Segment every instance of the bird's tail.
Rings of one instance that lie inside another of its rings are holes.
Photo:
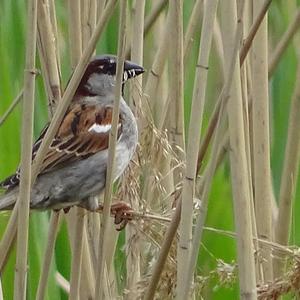
[[[6,193],[2,195],[0,195],[0,210],[11,210],[14,206],[15,203],[17,199],[18,194],[18,190],[17,189],[13,189],[13,190]]]

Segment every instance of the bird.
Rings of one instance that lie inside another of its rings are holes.
[[[115,97],[116,71],[117,57],[113,55],[98,55],[91,59],[80,82],[69,107],[66,112],[53,140],[43,161],[40,172],[31,190],[30,208],[34,210],[67,210],[73,206],[81,206],[92,211],[96,210],[99,203],[95,203],[95,197],[102,193],[105,188],[108,154],[109,137],[112,126],[112,116]],[[125,60],[123,70],[122,93],[118,120],[115,165],[113,176],[114,182],[123,173],[133,156],[138,142],[138,132],[136,119],[123,97],[124,84],[130,79],[144,73],[144,68],[133,62]],[[0,210],[13,209],[19,191],[20,173],[20,167],[16,172],[1,182],[0,187],[4,192],[0,197]],[[32,160],[34,159],[48,128],[48,124],[37,139],[32,148]]]

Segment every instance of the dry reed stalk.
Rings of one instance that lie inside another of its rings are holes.
[[[221,140],[224,134],[224,118],[221,116],[225,114],[225,110],[222,106],[217,124],[218,128],[216,132],[212,146],[211,157],[205,170],[203,174],[202,184],[198,187],[197,198],[201,199],[201,205],[196,220],[196,225],[194,230],[194,234],[192,242],[192,248],[191,257],[188,263],[187,269],[189,271],[187,276],[185,279],[185,296],[187,296],[191,287],[193,275],[194,274],[197,263],[198,254],[201,241],[208,208],[208,198],[212,183],[214,175],[222,157],[224,153],[224,143],[228,142],[229,138],[224,141]]]
[[[170,25],[170,34],[172,38],[169,37],[170,72],[169,79],[169,89],[170,87],[169,98],[171,99],[169,108],[170,108],[171,115],[169,118],[170,123],[169,127],[170,131],[170,139],[176,148],[175,151],[180,160],[184,161],[182,150],[183,152],[185,148],[184,133],[183,108],[183,93],[184,81],[183,76],[184,72],[183,63],[183,21],[182,17],[183,11],[183,4],[181,0],[177,1],[172,1],[169,3]],[[177,250],[177,293],[176,298],[180,297],[180,288],[186,266],[186,261],[188,261],[190,253],[190,244],[192,233],[191,219],[193,208],[193,202],[187,201],[186,203],[182,204],[181,213],[180,235]],[[181,168],[174,169],[174,179],[175,185],[181,181]]]
[[[48,101],[50,110],[49,112],[51,117],[55,108],[55,107],[61,98],[60,73],[60,67],[58,58],[59,56],[57,46],[57,28],[53,21],[56,21],[55,11],[51,5],[54,5],[52,1],[50,5],[49,0],[45,0],[38,3],[38,46],[40,59],[43,71],[43,77],[48,97]],[[56,237],[58,231],[60,215],[55,212],[51,212],[51,215],[49,227],[48,240],[43,260],[37,292],[36,299],[44,299],[46,291],[47,282],[49,274],[51,262],[53,257]]]
[[[54,253],[55,243],[56,238],[59,227],[60,219],[61,214],[58,212],[53,212],[50,219],[49,230],[47,243],[40,275],[38,287],[37,289],[36,300],[43,300],[45,297],[46,290],[48,277],[49,275],[50,267],[52,259]]]
[[[93,296],[95,291],[96,254],[97,250],[98,242],[97,236],[99,236],[100,224],[100,217],[98,213],[86,212],[86,217],[83,236],[84,240],[83,249],[83,270],[84,276],[82,277],[81,284],[82,287],[81,292],[83,293],[85,292],[89,294],[80,296],[84,298],[91,297]],[[87,2],[83,0],[81,1],[82,21],[82,48],[84,49],[91,37],[95,29],[97,21],[97,0],[90,0]],[[95,199],[88,201],[93,201],[98,203],[98,199],[96,196]],[[88,288],[84,288],[85,283]]]
[[[185,62],[187,58],[192,45],[194,41],[194,38],[195,32],[198,28],[200,24],[201,20],[201,16],[203,7],[203,0],[197,0],[194,5],[189,21],[184,38],[184,60]]]
[[[54,1],[56,0],[49,0],[49,4],[50,16],[52,27],[53,33],[55,40],[55,48],[57,49],[56,54],[56,59],[59,67],[61,66],[59,53],[58,52],[59,47],[58,40],[58,36],[57,21],[56,14],[55,3]]]
[[[247,159],[245,151],[245,143],[243,113],[239,62],[238,47],[242,37],[242,24],[238,23],[242,18],[244,1],[240,2],[238,13],[235,0],[221,2],[222,27],[224,31],[223,41],[225,50],[225,63],[226,77],[232,77],[232,83],[230,91],[225,95],[229,98],[227,106],[229,123],[231,176],[232,184],[235,221],[235,226],[237,234],[238,261],[239,275],[240,295],[241,299],[256,299],[256,286],[254,256],[252,237],[252,231],[250,201],[249,173],[247,169]],[[234,72],[230,72],[232,68]]]
[[[117,138],[117,128],[119,116],[119,106],[122,93],[123,68],[125,59],[125,52],[126,40],[125,42],[127,7],[127,0],[122,0],[120,3],[120,16],[119,27],[118,50],[118,55],[116,71],[115,99],[114,103],[112,121],[112,126],[109,137],[108,158],[108,162],[106,178],[106,184],[104,196],[102,224],[102,227],[100,231],[98,252],[99,251],[97,267],[96,280],[97,284],[95,294],[95,299],[103,299],[103,291],[105,262],[105,248],[108,237],[108,220],[110,217],[110,209],[112,196],[113,174],[115,159],[115,153]]]
[[[136,291],[136,287],[141,278],[141,259],[142,245],[140,235],[133,225],[126,228],[126,257],[127,255],[126,264],[127,276],[126,289],[130,292],[124,297],[127,299],[139,299],[138,294]],[[131,60],[142,66],[143,64],[143,42],[144,22],[145,4],[145,0],[136,0],[133,10],[133,17],[131,38]],[[142,76],[138,76],[132,84],[132,92],[131,96],[135,104],[138,108],[141,107],[142,87]],[[133,209],[139,209],[139,202],[137,198],[133,197],[128,197],[129,203]],[[134,107],[132,107],[133,111]]]
[[[151,68],[148,75],[144,90],[144,95],[150,99],[157,99],[156,94],[158,87],[164,68],[167,56],[168,44],[168,40],[170,24],[170,15],[168,12],[167,22],[166,20],[166,25],[160,45],[153,60]],[[156,110],[161,109],[161,107],[158,108],[154,105],[157,105],[157,101],[154,102],[150,101],[149,104],[149,114],[146,110],[148,116],[155,118]],[[147,110],[148,105],[145,105]]]
[[[83,208],[77,207],[71,209],[74,213],[69,213],[67,217],[68,223],[68,229],[72,238],[71,242],[72,256],[71,263],[70,286],[70,298],[75,300],[80,298],[80,282],[82,273],[83,239],[84,228],[85,220],[85,212]],[[68,23],[70,47],[71,63],[72,70],[76,68],[82,54],[82,43],[81,20],[81,4],[80,0],[70,1],[68,3],[69,14],[68,15]]]
[[[80,0],[68,0],[69,18],[68,25],[69,23],[69,35],[71,50],[71,64],[74,69],[76,66],[82,54],[82,41],[81,20],[81,11]]]
[[[23,88],[18,94],[16,97],[11,103],[9,107],[0,119],[0,127],[3,124],[12,112],[19,103],[22,98],[23,94]]]
[[[252,106],[253,146],[253,160],[254,172],[253,174],[255,210],[258,236],[266,238],[268,240],[272,240],[273,231],[272,228],[272,207],[271,209],[272,194],[270,158],[269,117],[268,72],[268,52],[267,13],[263,21],[256,34],[252,46],[252,58],[251,62],[252,74],[252,91],[253,93]],[[262,248],[261,252],[264,277],[262,280],[272,280],[273,276],[272,259],[271,251],[266,251]],[[265,1],[262,0],[253,2],[253,16],[255,19],[261,11],[261,8]]]
[[[221,70],[222,74],[221,77],[224,81],[224,63],[225,65],[224,58],[224,49],[222,39],[222,37],[220,25],[218,19],[216,19],[215,22],[214,28],[213,43],[215,46],[215,47],[218,59],[219,58],[221,66]]]
[[[300,110],[300,88],[299,84],[300,76],[300,65],[298,60],[298,67],[293,95],[291,101],[289,120],[288,134],[281,180],[279,199],[279,206],[278,217],[276,225],[276,232],[275,239],[277,243],[284,245],[288,245],[291,221],[293,198],[294,200],[295,191],[298,175],[298,171],[300,151],[300,124],[299,120]],[[274,269],[276,277],[280,275],[285,265],[279,260],[275,261]]]
[[[38,41],[39,55],[43,71],[43,76],[46,88],[50,110],[51,116],[53,113],[52,106],[57,104],[61,97],[60,76],[60,69],[57,58],[58,56],[58,52],[56,46],[56,37],[54,33],[50,12],[48,0],[38,1]]]
[[[18,216],[17,255],[16,262],[14,290],[14,299],[26,299],[26,293],[27,265],[28,243],[28,238],[29,216],[31,177],[31,149],[33,141],[33,125],[34,103],[35,81],[35,76],[36,72],[35,67],[36,45],[37,27],[37,1],[33,0],[28,2],[28,11],[27,20],[28,24],[27,28],[26,57],[24,75],[24,91],[23,96],[22,111],[21,160],[21,167],[20,190],[17,202]]]
[[[245,62],[241,69],[242,94],[243,104],[243,111],[245,134],[246,155],[247,157],[249,185],[251,188],[253,185],[253,134],[252,127],[249,125],[252,124],[252,113],[251,109],[252,95],[251,67],[249,57]],[[251,215],[252,231],[254,242],[254,247],[255,253],[260,253],[260,247],[257,238],[258,238],[255,214],[255,210],[253,189],[250,188],[250,199]],[[260,263],[256,263],[256,279],[263,276],[263,267]],[[244,18],[250,17],[250,8],[245,5]],[[259,255],[255,255],[256,262],[257,262],[260,257]],[[245,25],[243,30],[247,30],[249,28],[245,28]]]
[[[20,189],[19,195],[16,206],[18,210],[18,224],[17,247],[17,252],[14,287],[14,299],[26,299],[26,293],[27,265],[28,243],[28,238],[29,216],[31,177],[31,167],[33,135],[34,94],[35,90],[35,76],[36,72],[35,67],[36,45],[37,33],[37,0],[28,1],[27,29],[26,54],[24,76],[24,88],[22,108],[22,124],[21,147],[21,166]]]
[[[70,299],[75,299],[73,300],[79,299],[80,291],[80,282],[82,270],[82,257],[83,243],[84,221],[84,215],[85,211],[81,208],[77,207],[73,209],[75,213],[73,216],[69,213],[68,218],[71,222],[72,226],[69,226],[69,230],[73,230],[74,231],[71,245],[72,251],[71,271],[70,280]],[[75,225],[75,229],[71,228]]]
[[[252,26],[246,39],[240,52],[240,59],[241,63],[240,64],[242,65],[245,58],[253,42],[253,40],[266,15],[270,5],[272,2],[272,0],[261,0],[262,4],[260,4],[257,8],[257,12],[258,13],[254,14],[254,18],[256,17],[255,21]]]
[[[282,55],[290,43],[291,40],[299,28],[300,20],[300,9],[297,9],[296,13],[293,20],[292,21],[284,34],[281,38],[275,49],[271,55],[269,62],[268,73],[269,79],[273,74],[275,69],[282,56]]]
[[[84,0],[81,0],[82,21],[82,48],[84,49],[90,39],[91,36],[96,26],[97,16],[97,1],[95,0],[89,0],[88,2]]]
[[[100,19],[101,18],[105,8],[106,2],[106,0],[96,0],[97,2],[97,11],[98,19]]]
[[[144,37],[148,33],[152,26],[154,24],[158,17],[161,13],[168,3],[168,1],[166,0],[158,0],[160,1],[155,1],[155,5],[149,14],[145,19],[144,26]]]
[[[159,0],[159,1],[152,2],[154,3],[154,5],[149,14],[144,18],[143,19],[143,23],[145,24],[143,28],[143,36],[145,37],[149,32],[151,28],[156,22],[158,18],[166,6],[168,2],[167,0]],[[130,44],[128,44],[126,50],[126,58],[128,58],[130,57],[130,53],[133,48],[134,47]]]
[[[198,59],[196,70],[193,92],[191,112],[188,134],[188,140],[186,154],[186,165],[183,178],[182,199],[182,212],[181,219],[183,224],[184,219],[189,220],[186,224],[187,228],[181,231],[181,234],[187,234],[188,239],[191,235],[187,233],[192,231],[192,219],[195,191],[195,185],[197,173],[197,163],[199,148],[203,114],[205,100],[207,80],[209,65],[209,58],[213,33],[214,24],[218,2],[218,0],[210,0],[204,7],[203,21],[201,35]],[[185,264],[185,268],[181,274],[178,272],[179,279],[177,282],[177,295],[178,299],[186,299],[189,293],[188,293],[191,283],[189,279],[193,279],[191,275],[194,269],[194,261],[191,269],[189,264],[190,258],[186,257]],[[188,248],[192,247],[186,241],[183,245]],[[193,247],[190,251],[194,251]]]
[[[91,248],[90,250],[88,241],[87,232],[87,222],[86,224],[87,219],[92,213],[85,211],[84,212],[86,215],[85,219],[85,223],[83,227],[83,239],[82,260],[82,274],[80,280],[80,299],[90,299],[93,297],[95,290],[95,269],[93,263],[93,257],[91,253]]]

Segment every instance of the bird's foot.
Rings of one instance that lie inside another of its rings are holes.
[[[119,231],[123,230],[127,224],[127,223],[133,219],[132,214],[133,211],[130,205],[125,202],[121,201],[112,204],[111,207],[111,215],[115,217],[114,223],[116,226],[116,230]],[[101,204],[100,203],[97,209],[97,212],[102,212],[103,210],[103,205]]]
[[[128,221],[130,221],[133,219],[132,215],[132,211],[133,211],[130,205],[122,201],[120,201],[111,205],[111,214],[115,217],[115,221],[114,221],[116,228],[117,231],[120,231],[125,228],[126,224],[127,226]]]

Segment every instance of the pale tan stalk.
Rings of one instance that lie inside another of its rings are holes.
[[[159,16],[166,6],[168,2],[167,0],[161,0],[153,2],[154,5],[152,9],[148,15],[143,19],[143,23],[145,24],[143,31],[143,36],[146,36],[150,30],[157,20]],[[133,49],[133,46],[130,44],[128,44],[126,50],[126,58],[129,58],[130,56],[131,49]],[[140,0],[136,1],[139,2],[139,1]]]
[[[96,26],[97,8],[97,4],[96,0],[88,0],[90,1],[81,0],[82,18],[82,48],[84,49],[88,42]]]
[[[272,194],[270,160],[270,147],[269,124],[269,106],[268,83],[268,51],[267,14],[261,24],[253,41],[252,48],[252,84],[253,98],[252,102],[253,132],[253,160],[254,172],[253,176],[254,184],[254,195],[256,219],[258,234],[259,237],[263,237],[268,240],[272,240],[273,231],[272,228],[272,206],[271,208]],[[264,280],[268,281],[273,279],[272,255],[270,251],[263,249],[261,251],[263,269],[264,269]],[[261,8],[265,1],[263,0],[258,0],[253,3],[253,13],[254,19],[261,12]]]
[[[59,53],[58,48],[59,50],[58,37],[57,21],[56,14],[55,3],[54,1],[56,0],[49,0],[49,2],[50,16],[52,25],[53,33],[55,41],[55,46],[57,51],[56,52],[56,58],[59,67],[61,66]]]
[[[125,298],[128,299],[139,299],[137,291],[137,285],[141,278],[141,256],[142,246],[139,232],[138,232],[134,226],[128,226],[126,229],[126,243],[127,261],[126,259],[127,280],[126,289],[129,291]],[[145,4],[145,0],[137,0],[133,9],[132,23],[131,60],[142,66],[143,64],[143,42],[144,22]],[[132,84],[132,98],[137,107],[141,107],[142,87],[142,76],[138,76]],[[128,200],[134,210],[139,208],[139,200],[133,197]]]
[[[288,245],[289,240],[293,201],[295,194],[295,189],[297,185],[300,150],[300,124],[299,120],[300,110],[300,65],[298,61],[298,68],[296,77],[294,90],[291,102],[289,120],[288,134],[281,180],[279,199],[279,211],[276,226],[276,234],[275,239],[277,243],[284,245]],[[282,272],[285,264],[279,260],[274,266],[275,268],[275,274],[277,278]]]
[[[184,151],[185,147],[184,142],[183,106],[183,76],[184,72],[183,65],[183,47],[182,0],[177,1],[172,1],[169,3],[170,25],[169,47],[170,59],[170,74],[169,78],[170,82],[169,89],[170,87],[169,98],[171,99],[170,106],[170,138],[176,147],[176,151],[180,160],[184,160],[182,152],[177,147],[178,147]],[[181,210],[181,219],[180,234],[177,253],[177,289],[185,272],[186,261],[188,261],[190,253],[190,242],[192,233],[190,224],[190,220],[192,215],[192,206],[189,202],[184,204],[185,210]],[[181,181],[181,172],[180,168],[174,169],[174,180],[176,184]],[[179,296],[177,290],[177,297]]]
[[[150,101],[144,105],[147,107],[149,104],[150,109],[154,110],[153,114],[153,118],[155,118],[156,110],[161,109],[161,105],[159,108],[156,108],[157,102],[158,101],[152,102],[150,99],[157,99],[156,94],[158,87],[164,68],[167,56],[168,44],[169,31],[170,25],[170,14],[168,14],[166,25],[160,45],[153,60],[151,68],[149,72],[146,84],[144,89],[144,93],[147,102],[147,97]],[[149,111],[149,116],[151,117],[152,113]]]
[[[206,91],[207,77],[209,66],[209,57],[211,46],[215,18],[218,2],[218,0],[210,0],[204,7],[203,21],[198,59],[196,70],[193,93],[191,112],[188,135],[188,141],[186,153],[186,166],[184,171],[182,195],[181,224],[179,247],[183,247],[189,251],[192,251],[191,235],[192,231],[192,225],[193,203],[195,191],[195,185],[197,173],[197,162],[199,147],[203,113]],[[189,274],[193,274],[193,271],[187,262],[190,260],[189,255],[182,259],[185,261],[184,265],[185,267],[180,274],[180,269],[178,269],[177,291],[177,299],[187,299],[191,282],[188,280]]]
[[[74,300],[79,299],[80,289],[80,281],[82,266],[82,255],[83,243],[84,221],[84,217],[85,211],[81,208],[77,207],[73,209],[75,209],[76,215],[75,221],[74,236],[72,246],[72,255],[70,283],[70,299]]]
[[[82,274],[80,280],[80,299],[88,299],[92,298],[95,292],[95,274],[96,270],[95,268],[96,264],[94,255],[95,250],[95,243],[97,239],[93,239],[94,246],[88,247],[92,244],[88,241],[87,229],[86,227],[91,223],[87,221],[95,217],[95,213],[89,212],[84,211],[85,219],[83,224],[82,241]],[[81,0],[81,15],[82,37],[82,49],[84,50],[90,39],[94,31],[96,26],[97,10],[97,1],[93,0],[85,1]],[[98,198],[94,197],[88,201],[95,201],[98,205]],[[98,220],[100,218],[99,213],[97,216]],[[99,235],[99,231],[94,233]]]
[[[82,52],[82,42],[81,21],[81,11],[80,0],[68,0],[69,20],[68,25],[69,23],[69,35],[71,51],[71,64],[74,68],[77,64],[81,56]]]
[[[166,0],[161,0],[153,2],[153,5],[155,2],[155,5],[149,14],[150,15],[147,15],[145,19],[144,32],[144,37],[148,33],[154,23],[155,22],[162,11],[166,6],[168,3],[168,1]]]
[[[27,262],[28,248],[28,236],[29,220],[30,198],[31,176],[32,144],[33,142],[33,126],[34,104],[35,80],[35,76],[36,72],[35,67],[36,45],[37,35],[37,0],[32,0],[28,2],[27,28],[26,55],[24,75],[24,88],[22,108],[22,124],[21,147],[21,167],[20,188],[19,197],[17,201],[18,217],[17,253],[15,274],[14,291],[14,299],[20,300],[22,299],[26,299]]]
[[[269,78],[273,75],[275,69],[282,56],[282,55],[290,43],[291,40],[299,28],[300,20],[300,9],[297,9],[296,13],[292,22],[290,23],[288,28],[281,38],[274,51],[273,51],[269,60],[268,74]]]
[[[261,0],[259,1],[263,4],[259,4],[257,8],[258,10],[256,14],[254,14],[254,20],[255,20],[252,26],[240,52],[240,59],[241,63],[240,64],[242,65],[245,58],[252,44],[253,40],[265,17],[267,13],[269,7],[272,1],[273,0]]]
[[[184,72],[183,63],[183,15],[182,0],[172,1],[169,3],[170,23],[169,34],[168,39],[169,43],[170,69],[170,77],[169,75],[170,84],[169,88],[170,88],[169,96],[171,100],[170,107],[170,111],[172,115],[170,128],[171,138],[175,145],[180,148],[184,151],[185,147],[184,136],[183,111],[183,87],[184,83],[183,76]],[[182,157],[182,152],[178,152],[179,157]],[[176,183],[180,181],[175,179]]]
[[[225,66],[224,57],[224,49],[222,39],[222,37],[220,25],[218,19],[215,20],[214,30],[213,41],[213,45],[215,45],[216,52],[218,57],[220,61],[221,66],[221,70],[222,74],[221,79],[225,80],[224,79],[225,75],[224,74],[224,64]]]
[[[103,11],[104,13],[105,5],[106,0],[97,0],[97,6],[98,18],[99,20],[101,16],[102,18]]]
[[[102,227],[100,231],[99,242],[99,252],[96,279],[97,284],[95,294],[95,299],[103,299],[104,270],[105,266],[105,248],[108,237],[108,218],[110,218],[110,209],[112,196],[113,178],[113,173],[115,161],[115,154],[117,138],[117,130],[119,115],[119,106],[122,93],[123,67],[125,59],[125,49],[126,43],[125,39],[126,33],[127,0],[120,0],[120,13],[118,47],[118,55],[116,71],[115,99],[114,103],[112,121],[112,127],[109,138],[108,161],[106,179],[106,184],[104,198],[102,223]]]
[[[60,74],[60,68],[58,59],[57,38],[56,17],[54,8],[50,6],[55,4],[51,3],[47,0],[42,1],[38,2],[38,44],[39,54],[43,72],[43,76],[48,98],[50,116],[52,116],[56,105],[60,101],[61,97]],[[49,227],[48,241],[44,255],[42,268],[40,274],[39,284],[37,290],[36,299],[44,299],[45,296],[50,267],[54,251],[56,236],[58,231],[60,214],[52,211],[51,215]]]
[[[57,234],[59,228],[60,218],[60,213],[58,212],[53,212],[50,219],[49,230],[47,244],[42,266],[40,274],[39,282],[36,296],[36,300],[41,300],[45,299],[45,296],[47,284],[50,268],[51,263],[55,248],[55,242]]]
[[[52,105],[57,104],[61,97],[60,78],[60,74],[58,62],[57,57],[56,41],[51,20],[49,5],[49,0],[38,1],[38,39],[40,62],[41,60],[43,71],[43,77],[44,79],[48,97],[48,101],[50,105],[50,109],[52,109]],[[50,112],[53,114],[53,111]]]
[[[23,88],[12,102],[7,110],[0,119],[0,126],[2,125],[13,111],[15,108],[19,103],[22,98],[23,94],[23,90],[24,92]]]
[[[70,299],[80,299],[80,286],[82,274],[83,241],[83,237],[85,221],[85,209],[78,207],[70,209],[73,210],[73,214],[69,213],[67,217],[69,225],[68,230],[70,231],[72,238],[71,248],[72,250],[71,271],[70,278]],[[68,6],[69,10],[69,20],[68,24],[70,46],[71,62],[71,66],[73,70],[76,67],[80,58],[82,54],[82,50],[81,11],[81,0],[69,0]]]
[[[189,21],[184,38],[184,60],[185,62],[190,51],[191,47],[194,42],[194,38],[195,32],[198,28],[200,24],[201,20],[201,16],[203,8],[203,0],[197,0],[194,5],[191,16],[190,15]]]
[[[84,220],[85,222],[83,226],[82,249],[82,268],[80,282],[80,299],[90,299],[93,297],[95,290],[95,268],[93,264],[91,252],[91,250],[89,246],[86,228],[87,226],[86,221],[88,216],[92,215],[92,213],[85,210],[82,212],[87,215]]]
[[[81,298],[89,298],[93,296],[95,291],[95,283],[96,261],[96,254],[97,250],[98,242],[97,236],[99,236],[100,225],[100,214],[91,212],[86,212],[86,217],[83,236],[83,275],[81,279]],[[82,48],[84,49],[88,43],[95,29],[97,20],[97,0],[91,0],[87,1],[81,0],[82,22]],[[88,201],[93,201],[98,203],[98,197],[92,197],[95,199]]]
[[[222,27],[224,31],[223,41],[225,50],[225,70],[226,77],[232,77],[232,84],[228,96],[228,102],[227,107],[229,124],[230,146],[230,160],[235,220],[235,226],[237,234],[238,262],[239,275],[240,299],[256,299],[256,283],[253,245],[252,240],[252,231],[250,201],[249,173],[247,169],[247,161],[245,149],[245,144],[243,112],[239,60],[237,44],[242,38],[242,26],[237,26],[238,17],[241,20],[244,5],[244,0],[240,3],[238,16],[237,18],[237,9],[235,0],[231,0],[226,2],[221,1]],[[234,72],[230,72],[232,67]]]

